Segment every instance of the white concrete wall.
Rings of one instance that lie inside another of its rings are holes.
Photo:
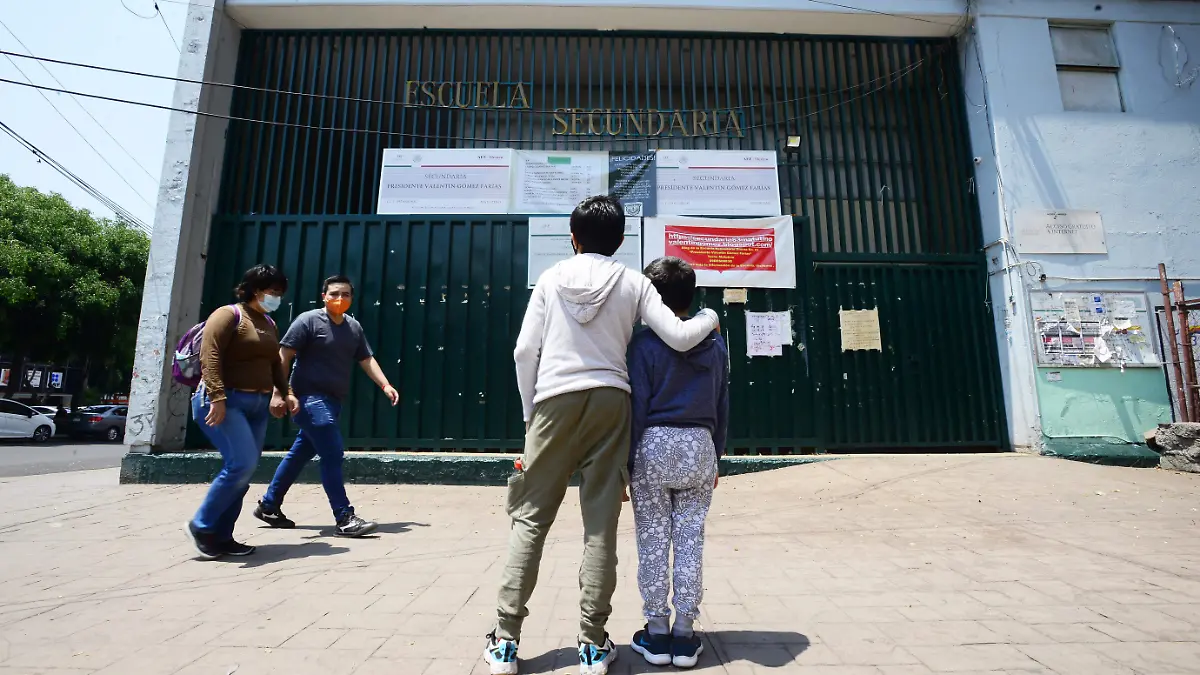
[[[333,28],[564,29],[703,31],[908,36],[941,36],[953,34],[961,25],[967,0],[856,0],[831,4],[813,0],[591,0],[476,0],[472,2],[428,0],[227,0],[229,14],[249,28]],[[854,12],[838,5],[867,8]]]
[[[1159,298],[1157,279],[1157,263],[1165,262],[1172,277],[1200,277],[1200,81],[1188,87],[1174,87],[1159,62],[1165,25],[1171,25],[1192,54],[1192,66],[1200,62],[1200,3],[1126,0],[1098,2],[1011,0],[983,1],[971,41],[964,45],[964,62],[973,148],[982,161],[976,172],[986,241],[1012,241],[1013,215],[1021,208],[1065,208],[1099,210],[1105,225],[1108,255],[1015,255],[1003,244],[989,248],[1002,369],[1013,443],[1036,449],[1042,440],[1034,382],[1036,371],[1027,298],[1028,290],[1128,290],[1149,292],[1152,303]],[[1049,37],[1048,19],[1110,22],[1121,65],[1119,79],[1127,111],[1119,114],[1064,112]]]
[[[198,321],[208,233],[217,198],[227,121],[176,111],[170,119],[137,340],[126,441],[133,452],[182,449],[188,416],[189,392],[171,379],[171,355],[180,336]],[[240,28],[226,16],[219,0],[215,6],[194,2],[189,6],[178,78],[222,82],[233,82]],[[173,108],[228,115],[232,89],[179,83],[174,93]]]

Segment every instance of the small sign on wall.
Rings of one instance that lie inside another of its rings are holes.
[[[1081,254],[1103,254],[1108,253],[1101,216],[1098,211],[1076,210],[1055,210],[1021,209],[1016,214],[1016,226],[1015,245],[1018,253]]]

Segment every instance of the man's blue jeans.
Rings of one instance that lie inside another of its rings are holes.
[[[222,455],[224,466],[211,485],[206,497],[192,522],[199,531],[214,534],[219,541],[230,541],[233,537],[233,531],[253,474],[261,456],[269,414],[270,395],[235,391],[227,391],[225,419],[215,427],[204,422],[211,406],[207,396],[202,388],[192,398],[193,419]]]
[[[315,456],[320,456],[319,468],[322,482],[335,519],[339,521],[345,516],[353,513],[345,488],[343,472],[344,447],[339,425],[340,403],[332,398],[319,395],[299,396],[300,408],[294,418],[299,429],[291,449],[279,466],[276,473],[262,500],[265,507],[280,508],[288,491],[300,474],[305,464]]]

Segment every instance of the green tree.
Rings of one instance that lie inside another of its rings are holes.
[[[121,384],[127,384],[131,373],[143,284],[149,252],[149,238],[127,223],[95,218],[88,211],[72,207],[63,197],[16,185],[8,176],[0,174],[0,351],[15,358],[13,383],[26,361],[71,362],[84,366],[92,373],[120,373]]]

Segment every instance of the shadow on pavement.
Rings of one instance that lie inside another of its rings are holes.
[[[427,523],[407,522],[400,522],[396,523],[379,523],[377,529],[370,535],[359,537],[368,539],[375,538],[382,534],[400,534],[408,532],[415,527],[429,527]],[[335,527],[331,525],[296,525],[293,529],[315,532],[322,537],[335,537]],[[271,529],[270,526],[260,526],[260,529]],[[307,537],[307,541],[312,541],[314,537]]]
[[[745,661],[767,668],[781,668],[793,665],[797,656],[809,648],[811,641],[804,635],[792,632],[754,631],[718,631],[700,634],[705,638],[705,648],[696,667],[701,669],[718,665]],[[562,647],[521,662],[521,672],[532,675],[553,673],[565,668],[578,668],[577,650],[568,647]],[[634,675],[665,672],[663,667],[651,665],[625,644],[621,644],[618,663],[625,663],[619,672]]]
[[[797,657],[810,647],[812,641],[806,636],[795,632],[747,630],[743,631],[715,631],[704,634],[708,649],[701,658],[700,665],[704,664],[706,658],[716,658],[719,663],[726,664],[745,661],[767,668],[780,668],[793,665]]]
[[[520,673],[531,675],[553,673],[562,668],[573,667],[578,668],[578,650],[567,647],[562,647],[527,660],[520,659]],[[623,651],[620,658],[624,658],[625,654]]]
[[[218,562],[230,564],[238,564],[244,569],[255,568],[294,559],[322,557],[347,553],[350,549],[339,546],[333,546],[325,542],[309,540],[303,543],[289,544],[265,544],[256,547],[256,551],[253,555],[244,557],[235,557],[227,556],[219,559]]]

